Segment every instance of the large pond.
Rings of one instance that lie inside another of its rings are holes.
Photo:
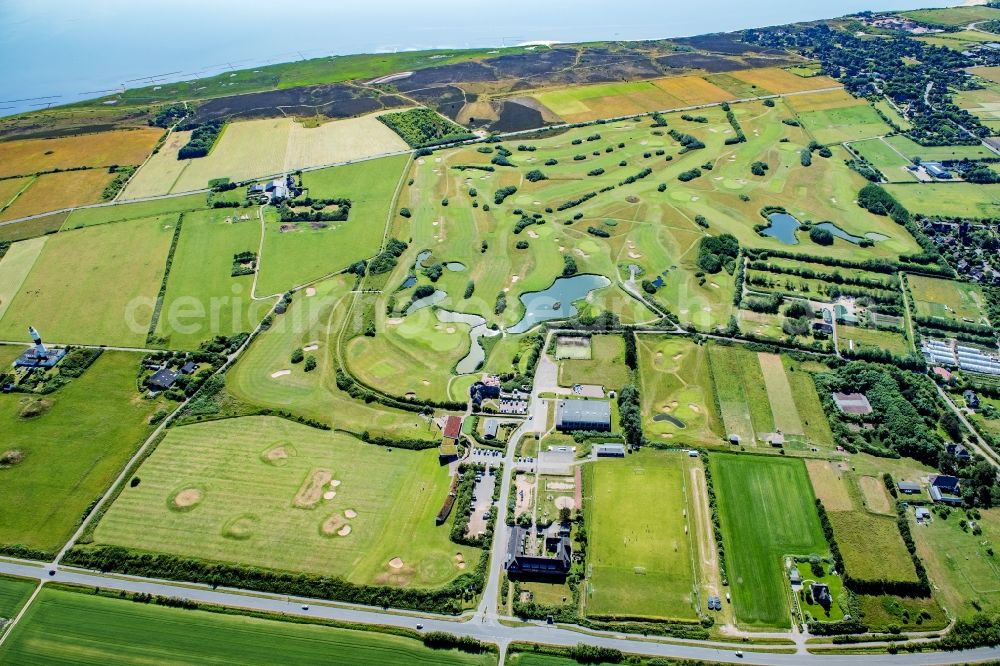
[[[787,213],[773,213],[768,216],[769,226],[761,230],[761,234],[777,239],[780,242],[789,245],[795,245],[799,243],[796,233],[800,226],[800,222],[793,216]]]
[[[557,278],[550,287],[542,291],[522,294],[520,298],[525,308],[525,313],[521,320],[511,328],[507,329],[509,333],[517,334],[526,332],[541,322],[557,319],[564,319],[575,316],[578,311],[573,303],[586,297],[593,291],[610,285],[611,281],[602,275],[582,274],[566,278]]]
[[[437,319],[443,323],[462,323],[470,326],[470,349],[468,354],[458,362],[454,371],[458,374],[471,374],[480,368],[485,359],[485,351],[479,341],[482,336],[491,337],[501,334],[499,330],[488,329],[486,319],[478,315],[450,311],[439,308],[436,312]]]
[[[430,295],[412,302],[406,309],[404,312],[405,315],[409,315],[419,310],[439,303],[447,297],[447,293],[441,290],[437,290]]]

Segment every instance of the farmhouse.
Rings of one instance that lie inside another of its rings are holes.
[[[610,403],[605,400],[558,400],[556,407],[556,417],[555,421],[556,429],[562,431],[572,431],[577,430],[606,432],[611,430],[611,410]]]
[[[164,367],[149,377],[146,381],[147,387],[154,391],[161,391],[168,390],[173,386],[177,379],[178,373],[168,368]]]
[[[14,364],[15,368],[33,369],[38,368],[53,368],[66,354],[66,349],[49,349],[43,343],[40,336],[34,327],[29,327],[29,333],[35,345],[30,347],[15,359]]]
[[[930,482],[929,493],[933,501],[946,504],[960,505],[963,501],[960,495],[961,488],[958,478],[948,475],[936,475],[931,477]]]
[[[819,334],[828,336],[833,334],[833,328],[831,324],[824,322],[817,322],[813,323],[812,327],[814,335]]]
[[[935,162],[923,162],[922,165],[924,167],[928,174],[937,179],[952,179],[952,174],[939,163]]]
[[[966,404],[969,408],[974,409],[979,408],[980,402],[978,395],[972,389],[968,389],[963,392],[963,398]]]
[[[907,494],[919,494],[921,491],[921,487],[919,483],[915,482],[902,480],[898,482],[897,486],[900,493]]]
[[[857,393],[844,394],[846,393],[834,392],[832,396],[836,404],[841,411],[846,414],[852,414],[863,415],[872,413],[872,409],[868,400],[863,394]]]
[[[956,459],[966,461],[971,460],[971,455],[967,449],[963,445],[955,443],[950,443],[946,445],[946,452],[951,455],[955,456]]]
[[[810,591],[814,601],[823,607],[824,609],[829,610],[832,604],[832,598],[827,584],[819,583],[813,583],[810,587]]]
[[[564,578],[568,573],[572,565],[572,548],[570,540],[567,536],[558,537],[554,556],[547,556],[529,555],[525,553],[526,540],[529,534],[525,528],[514,526],[511,530],[504,566],[510,576],[520,575],[554,577]]]
[[[192,361],[189,361],[183,365],[180,370],[180,374],[185,375],[190,375],[194,373],[197,369],[197,364]]]
[[[596,457],[625,457],[626,452],[624,444],[609,443],[604,444],[597,444],[593,446],[592,451]]]

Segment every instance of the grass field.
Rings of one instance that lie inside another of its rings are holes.
[[[962,6],[942,9],[926,9],[901,12],[900,15],[922,23],[950,27],[963,26],[973,22],[1000,19],[1000,10],[983,6]]]
[[[1000,185],[986,185],[961,182],[954,183],[912,184],[891,184],[885,187],[899,202],[911,212],[931,216],[981,218],[993,219],[1000,216]]]
[[[918,555],[927,568],[930,577],[939,590],[940,600],[951,613],[964,617],[974,614],[980,609],[990,612],[1000,609],[1000,564],[995,555],[988,554],[987,549],[995,546],[1000,536],[1000,511],[994,509],[982,512],[982,517],[978,522],[983,531],[982,535],[975,535],[959,526],[961,516],[953,514],[947,520],[936,516],[928,525],[917,525],[910,514],[912,533],[917,544]]]
[[[796,112],[800,113],[861,106],[867,104],[863,98],[857,98],[844,90],[839,90],[803,94],[788,98],[788,103]]]
[[[985,298],[980,287],[975,284],[917,275],[908,275],[907,279],[917,316],[931,317],[957,321],[965,320],[980,323],[986,322],[983,312]]]
[[[820,110],[799,112],[798,117],[802,124],[822,145],[862,140],[883,135],[892,131],[871,106],[864,104],[851,104],[846,106],[830,108]],[[790,105],[795,108],[795,98],[791,99]]]
[[[909,131],[913,127],[912,123],[908,120],[891,104],[884,98],[874,102],[875,108],[883,112],[883,114],[899,127],[903,131]]]
[[[404,451],[366,444],[346,435],[318,430],[275,417],[247,417],[186,426],[172,430],[137,472],[143,483],[124,490],[95,529],[94,542],[292,571],[342,576],[351,582],[397,586],[438,587],[454,579],[466,568],[455,555],[460,554],[472,569],[480,556],[477,549],[455,545],[448,538],[451,522],[435,527],[435,516],[447,495],[450,479],[435,450]],[[398,557],[402,566],[389,565]]]
[[[13,243],[0,261],[0,321],[13,300],[45,245],[46,236]]]
[[[875,167],[891,182],[915,182],[915,177],[905,168],[911,165],[910,161],[891,146],[882,138],[876,138],[852,143],[850,147],[867,160]]]
[[[696,76],[680,76],[652,80],[653,85],[670,95],[678,99],[684,106],[720,102],[734,99],[733,95],[703,78]]]
[[[16,199],[16,197],[30,185],[35,178],[32,176],[17,178],[9,178],[4,180],[0,180],[0,214],[10,204]]]
[[[712,346],[708,349],[715,392],[727,437],[737,435],[743,444],[755,446],[757,435],[775,431],[775,424],[767,388],[757,354],[738,347]]]
[[[113,165],[137,165],[143,162],[163,133],[162,129],[151,127],[142,129],[106,132],[45,139],[29,139],[3,142],[3,149],[0,153],[0,177],[79,167],[107,167]]]
[[[847,570],[853,577],[864,580],[917,581],[916,571],[899,531],[894,516],[877,515],[859,509],[847,512],[828,511],[828,515]]]
[[[898,356],[905,356],[912,351],[909,342],[902,334],[890,331],[842,325],[837,325],[838,344],[841,349],[851,349],[853,343],[853,348],[872,348],[886,350]]]
[[[590,573],[587,583],[586,612],[589,616],[625,615],[670,619],[697,619],[697,614],[692,597],[697,578],[693,568],[691,536],[687,534],[688,457],[682,452],[642,451],[623,460],[606,461],[586,466],[585,490],[588,500],[588,566]]]
[[[29,325],[34,325],[52,342],[136,346],[144,344],[156,296],[161,284],[167,254],[173,235],[176,216],[161,216],[143,220],[60,233],[49,238],[0,322],[0,335],[5,339],[23,339]]]
[[[415,664],[484,665],[497,663],[494,655],[471,655],[455,651],[431,650],[415,639],[372,632],[198,610],[188,610],[135,602],[49,586],[44,589],[0,650],[0,661],[11,663],[80,664],[99,666],[112,664],[305,663],[335,659],[336,663],[363,666],[370,664]]]
[[[409,156],[397,156],[328,169],[308,172],[303,175],[303,183],[313,198],[348,197],[353,203],[348,220],[319,230],[302,229],[286,232],[280,231],[280,222],[268,212],[258,289],[258,295],[280,293],[292,287],[340,270],[361,259],[374,256],[381,245],[389,208]]]
[[[139,398],[135,384],[140,355],[106,351],[80,378],[44,398],[29,398],[21,394],[0,394],[0,422],[4,435],[0,449],[21,450],[25,456],[22,463],[0,471],[4,490],[5,518],[0,525],[0,544],[20,544],[46,551],[55,549],[67,540],[86,509],[107,487],[149,430],[148,419],[164,403]],[[26,405],[42,399],[43,414],[30,418],[20,416]]]
[[[115,176],[103,168],[83,171],[69,171],[38,176],[31,183],[0,215],[0,222],[39,214],[51,211],[100,202],[103,190]]]
[[[14,241],[26,239],[58,231],[69,214],[63,212],[10,224],[0,225],[0,241]]]
[[[800,460],[743,455],[713,454],[710,459],[713,481],[718,500],[730,585],[737,621],[745,627],[790,627],[787,584],[782,559],[786,555],[827,554],[827,547],[814,506],[813,493],[803,464]]]
[[[664,86],[658,86],[651,82],[610,83],[572,87],[538,93],[533,96],[554,113],[568,122],[584,122],[592,120],[630,115],[652,111],[683,107],[690,104],[669,93]]]
[[[966,146],[923,146],[904,136],[899,134],[885,138],[886,143],[911,160],[918,157],[923,161],[956,161],[964,159],[974,160],[995,157],[994,153],[982,145]]]
[[[28,600],[37,585],[37,581],[21,578],[2,576],[0,580],[0,618],[13,618]]]
[[[196,349],[201,342],[217,335],[229,336],[235,333],[251,331],[273,305],[271,301],[251,301],[252,275],[232,277],[233,255],[246,250],[257,252],[261,233],[259,220],[233,221],[239,214],[233,208],[190,212],[184,215],[181,233],[174,255],[166,293],[155,333],[172,349]]]
[[[213,178],[226,177],[233,181],[253,179],[300,169],[369,158],[390,153],[408,150],[407,144],[373,115],[332,121],[310,128],[291,118],[276,118],[229,123],[208,157],[188,160],[176,160],[176,153],[185,141],[185,136],[172,137],[157,156],[142,168],[123,194],[125,199],[203,189]]]
[[[112,205],[73,211],[66,219],[61,228],[66,230],[117,222],[139,219],[159,215],[183,212],[206,208],[206,195],[202,194],[189,195],[157,200]]]
[[[300,293],[284,316],[277,318],[273,326],[259,336],[227,375],[227,389],[238,398],[252,404],[268,408],[289,410],[358,434],[366,430],[378,435],[424,439],[436,439],[441,432],[415,413],[389,409],[376,403],[366,403],[355,400],[337,388],[335,378],[334,346],[346,313],[353,276],[342,276],[316,284],[313,297]],[[307,374],[301,364],[292,365],[289,360],[293,350],[316,345],[309,353],[317,357],[317,369]]]
[[[624,341],[620,335],[596,335],[591,340],[591,359],[567,359],[559,362],[559,385],[570,387],[576,384],[596,384],[611,390],[620,390],[629,380],[629,371],[624,362]]]
[[[840,83],[824,75],[808,77],[802,77],[780,68],[770,67],[745,70],[738,70],[730,73],[731,76],[758,88],[767,93],[778,94],[783,94],[834,87],[840,87]]]
[[[668,337],[660,338],[642,335],[638,345],[644,433],[651,438],[700,445],[721,444],[724,433],[721,420],[716,413],[707,348],[681,338]],[[656,417],[668,413],[683,423],[684,427]]]
[[[758,357],[766,388],[767,396],[774,419],[775,430],[786,435],[800,435],[804,434],[802,423],[797,410],[792,390],[781,356],[774,354],[760,352]]]
[[[782,360],[785,366],[787,379],[791,387],[796,409],[808,444],[823,449],[834,449],[834,441],[830,426],[822,406],[809,367],[813,364],[796,361],[788,356],[783,356]],[[794,441],[787,441],[786,450],[793,451],[798,448]],[[826,370],[825,366],[819,365],[819,370]]]

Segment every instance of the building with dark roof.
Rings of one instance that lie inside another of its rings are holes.
[[[61,348],[57,349],[50,349],[45,346],[38,332],[34,328],[29,326],[29,332],[34,344],[16,358],[13,364],[15,368],[29,369],[46,369],[54,367],[66,355],[66,350]]]
[[[595,444],[591,449],[596,457],[625,457],[626,451],[624,444],[613,443],[608,443],[604,444]]]
[[[827,584],[819,583],[814,583],[809,587],[814,601],[823,607],[824,609],[829,610],[832,605],[832,597]]]
[[[189,361],[183,365],[180,370],[180,374],[185,375],[191,375],[196,371],[198,366],[194,361]]]
[[[487,439],[495,439],[498,433],[499,424],[497,420],[491,418],[484,421],[484,437]]]
[[[968,389],[963,392],[963,398],[966,404],[969,408],[974,409],[979,408],[980,402],[978,395],[972,389]]]
[[[177,379],[178,373],[168,368],[162,368],[147,379],[146,384],[151,390],[158,391],[168,390],[173,386]]]
[[[919,494],[921,491],[921,487],[919,483],[911,481],[902,480],[897,483],[897,487],[900,493],[907,494]]]
[[[960,489],[960,483],[957,477],[949,475],[938,474],[931,477],[930,480],[931,486],[939,489],[944,492],[958,493]]]
[[[564,400],[557,400],[555,423],[556,429],[560,431],[599,431],[606,432],[611,430],[611,406],[607,400]]]
[[[963,445],[955,443],[950,443],[946,445],[946,452],[951,455],[953,455],[956,459],[966,461],[971,459],[971,454]]]
[[[511,530],[504,566],[509,576],[548,577],[565,578],[572,566],[572,546],[568,536],[562,536],[552,543],[555,547],[555,553],[551,556],[530,555],[525,553],[526,540],[529,534],[527,529],[515,525]]]
[[[827,335],[833,335],[833,327],[830,323],[822,322],[816,322],[812,324],[812,329],[814,334]]]

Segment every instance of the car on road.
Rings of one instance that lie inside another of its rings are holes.
[[[309,609],[309,605],[305,604],[301,607],[303,611],[308,611]]]
[[[423,624],[419,623],[416,625],[416,629],[418,630],[422,630],[424,626]]]

